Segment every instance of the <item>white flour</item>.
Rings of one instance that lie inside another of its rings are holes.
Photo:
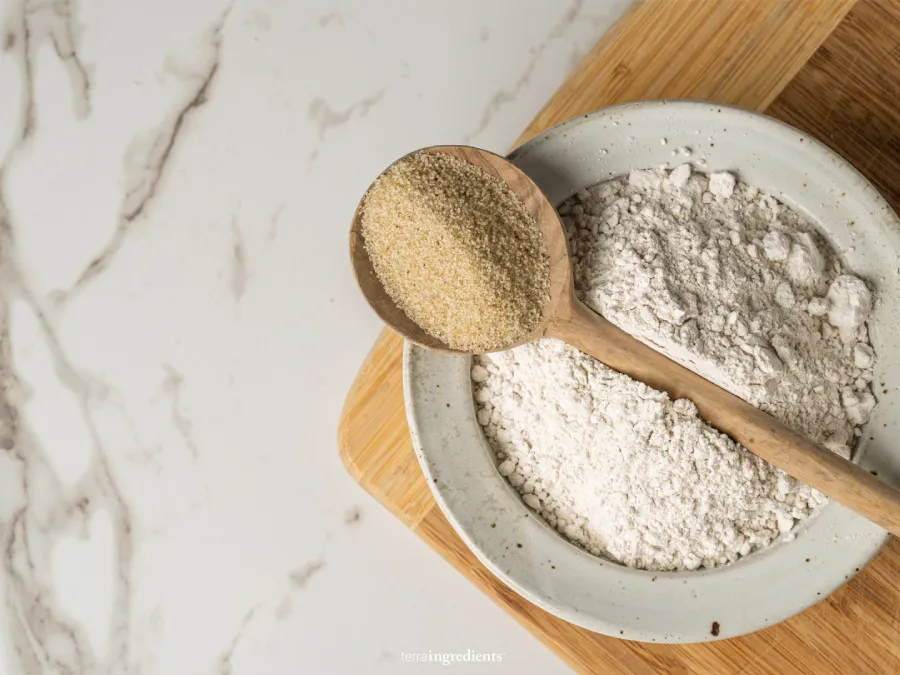
[[[846,457],[876,402],[869,388],[874,360],[864,323],[873,302],[865,284],[847,274],[812,227],[769,195],[737,182],[731,174],[693,175],[685,164],[671,171],[648,170],[586,189],[559,207],[569,234],[578,294],[587,304],[624,329]],[[698,419],[693,404],[668,398],[557,342],[547,341],[480,358],[473,368],[479,419],[502,462],[500,468],[528,504],[564,534],[595,554],[647,569],[690,569],[727,563],[786,533],[824,499],[821,495],[762,462]]]
[[[655,570],[692,569],[722,565],[767,544],[822,502],[822,495],[773,468],[702,421],[692,403],[685,399],[672,402],[668,396],[614,371],[561,342],[549,339],[483,358],[473,369],[473,378],[483,379],[490,395],[475,391],[479,399],[488,398],[477,414],[501,460],[500,470],[523,495],[523,500],[563,534],[591,552],[633,567]]]

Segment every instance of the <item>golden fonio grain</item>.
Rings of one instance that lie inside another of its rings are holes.
[[[538,326],[550,289],[549,257],[538,225],[506,183],[464,160],[449,155],[418,152],[397,162],[374,183],[363,200],[361,228],[367,251],[377,275],[391,298],[416,324],[454,349],[485,352],[504,348],[525,337]]]

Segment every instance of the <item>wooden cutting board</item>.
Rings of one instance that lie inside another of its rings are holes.
[[[643,99],[676,98],[706,99],[766,112],[815,136],[846,157],[879,188],[898,213],[900,207],[900,0],[645,0],[630,10],[584,59],[520,137],[520,142],[567,118],[610,104]],[[631,642],[595,634],[556,618],[513,593],[488,571],[465,546],[436,506],[413,452],[405,417],[402,389],[401,339],[385,330],[369,354],[347,398],[339,431],[340,454],[350,474],[369,492],[449,562],[580,673],[700,672],[705,673],[900,673],[900,545],[894,538],[875,561],[843,588],[813,608],[781,624],[741,638],[698,645],[662,645]]]

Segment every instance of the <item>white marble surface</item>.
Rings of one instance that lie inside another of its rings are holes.
[[[504,654],[500,664],[452,667],[466,672],[565,673],[566,667],[367,496],[346,474],[337,455],[335,432],[342,400],[380,325],[355,291],[346,254],[346,231],[356,201],[371,179],[397,155],[426,144],[464,142],[505,150],[580,57],[622,12],[630,0],[385,2],[257,0],[0,0],[0,292],[2,395],[0,421],[0,673],[284,674],[429,672],[442,666],[405,663],[402,652],[484,651]]]

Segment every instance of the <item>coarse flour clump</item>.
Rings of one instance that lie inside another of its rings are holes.
[[[627,331],[844,456],[848,455],[876,403],[870,389],[875,359],[865,325],[873,300],[865,283],[847,273],[812,226],[772,197],[721,173],[706,176],[683,165],[672,170],[644,170],[584,190],[560,206],[573,256],[577,293],[584,302]],[[500,470],[522,494],[525,501],[559,531],[588,550],[630,566],[656,570],[693,569],[724,564],[768,544],[808,515],[825,497],[760,460],[702,421],[690,401],[674,401],[553,340],[477,358],[473,369],[479,420],[501,461]]]
[[[770,196],[735,180],[730,174],[691,174],[688,164],[667,172],[663,170],[634,171],[628,178],[606,182],[579,193],[561,206],[572,248],[578,293],[585,303],[616,324],[789,425],[849,457],[855,427],[865,422],[876,402],[869,389],[874,361],[864,322],[871,308],[871,293],[860,279],[843,274],[841,263],[809,223]]]

